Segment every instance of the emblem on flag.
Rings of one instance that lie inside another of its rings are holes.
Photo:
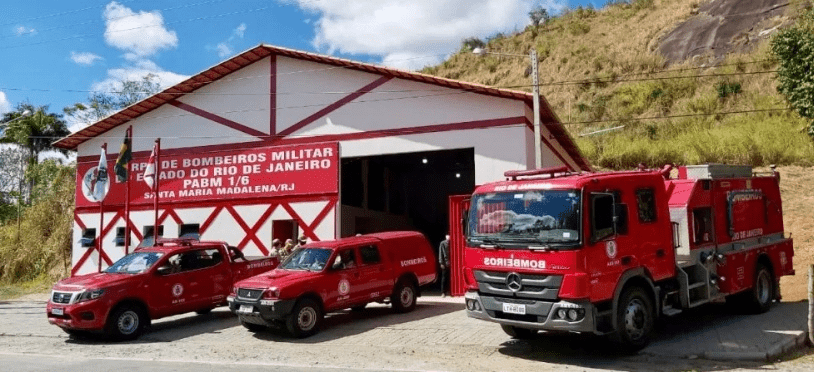
[[[143,176],[144,180],[147,184],[151,190],[154,190],[156,165],[155,162],[156,150],[155,146],[150,156]]]
[[[82,188],[83,194],[90,202],[99,202],[104,199],[110,187],[105,149],[102,148],[99,162],[97,166],[88,170],[88,171],[83,177],[83,183]]]

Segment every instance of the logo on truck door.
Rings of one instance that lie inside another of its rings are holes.
[[[615,241],[611,240],[610,240],[606,242],[606,253],[609,259],[613,259],[616,257],[617,253],[617,245]]]
[[[183,294],[183,286],[179,283],[177,284],[175,284],[172,288],[172,293],[175,297],[179,297],[180,296]]]
[[[338,289],[338,293],[343,296],[348,294],[350,290],[350,285],[347,279],[343,279],[339,282]]]

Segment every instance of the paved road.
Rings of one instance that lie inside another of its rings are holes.
[[[415,312],[401,315],[393,314],[388,306],[372,305],[362,313],[342,312],[328,315],[320,334],[298,341],[278,332],[250,333],[223,307],[207,315],[186,314],[156,321],[150,331],[138,340],[124,343],[106,343],[91,339],[69,339],[63,332],[46,322],[43,302],[0,302],[0,369],[25,371],[54,370],[54,366],[63,366],[60,371],[114,370],[123,367],[150,370],[241,370],[270,369],[287,371],[314,370],[476,371],[643,370],[720,370],[734,368],[778,368],[765,363],[717,362],[696,358],[692,351],[701,340],[722,336],[709,328],[726,322],[742,329],[758,318],[717,314],[715,308],[702,314],[689,314],[670,323],[652,346],[635,356],[622,356],[609,349],[602,338],[573,335],[552,335],[529,341],[513,341],[494,324],[466,318],[461,299],[422,297]],[[797,312],[798,304],[783,304],[769,312],[782,320]],[[789,370],[814,371],[814,364],[802,363],[800,369]],[[772,329],[758,335],[773,334]]]

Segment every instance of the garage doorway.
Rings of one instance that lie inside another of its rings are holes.
[[[416,230],[425,234],[435,248],[447,232],[449,196],[472,193],[475,183],[474,148],[350,158],[343,158],[341,168],[341,236],[396,230]]]

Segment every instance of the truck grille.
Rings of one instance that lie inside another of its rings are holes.
[[[52,298],[51,298],[53,303],[64,304],[70,304],[73,293],[67,292],[58,292],[54,291],[52,294]]]
[[[481,293],[491,295],[503,297],[524,298],[538,300],[556,300],[562,281],[562,275],[542,275],[508,272],[497,272],[476,270],[474,273]],[[510,288],[510,281],[513,286],[519,285],[519,288]],[[508,280],[511,274],[513,280]]]
[[[257,289],[252,289],[238,288],[237,295],[239,298],[248,299],[254,300],[259,299],[263,292],[263,290]]]

